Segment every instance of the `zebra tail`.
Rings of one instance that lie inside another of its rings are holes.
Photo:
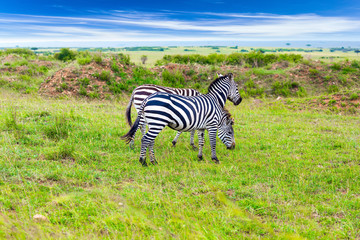
[[[128,144],[130,141],[134,139],[134,136],[139,126],[140,121],[141,117],[140,114],[135,121],[134,124],[135,125],[132,125],[128,133],[127,133],[123,136],[120,138],[123,140]]]
[[[134,95],[132,94],[129,102],[126,109],[126,115],[125,113],[127,121],[130,127],[132,126],[131,113],[131,107],[134,100]]]

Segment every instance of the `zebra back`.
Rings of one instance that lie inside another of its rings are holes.
[[[202,94],[198,91],[194,89],[190,89],[174,88],[155,85],[150,84],[146,84],[138,87],[133,91],[132,95],[134,99],[134,105],[137,110],[138,111],[141,105],[141,104],[147,97],[156,92],[161,92],[175,94],[183,96],[197,96]]]

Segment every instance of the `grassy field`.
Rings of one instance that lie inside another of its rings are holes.
[[[128,99],[125,95],[119,102],[111,101],[59,100],[42,98],[37,95],[22,95],[0,88],[0,238],[17,239],[57,238],[72,239],[173,239],[257,239],[261,238],[278,239],[350,239],[360,238],[360,164],[360,132],[358,115],[334,115],[309,111],[290,111],[279,101],[264,100],[263,104],[257,105],[249,98],[238,106],[226,105],[235,118],[236,149],[230,152],[218,140],[217,151],[221,165],[211,163],[209,143],[205,143],[204,155],[205,161],[197,162],[197,152],[192,150],[189,144],[189,134],[182,135],[175,149],[170,142],[177,133],[169,129],[164,130],[157,139],[154,147],[159,165],[144,168],[138,161],[141,136],[137,136],[135,151],[130,149],[120,138],[130,128],[126,125],[124,114]],[[35,214],[45,215],[46,220],[33,220]]]
[[[206,47],[206,46],[201,47],[193,46],[179,46],[175,47],[164,47],[165,51],[128,51],[124,49],[120,51],[112,52],[115,53],[122,53],[130,56],[132,62],[133,62],[137,65],[142,65],[141,57],[144,55],[148,57],[144,66],[153,67],[158,60],[162,59],[164,55],[187,54],[197,54],[208,55],[213,53],[224,54],[229,54],[243,50],[252,51],[252,49],[262,49],[273,50],[277,48],[273,47],[250,47],[246,46],[242,47],[240,46],[236,49],[229,47],[221,47],[215,48],[210,46]],[[360,55],[353,52],[343,52],[339,51],[331,52],[328,48],[324,48],[322,52],[282,52],[283,53],[294,53],[303,55],[307,59],[317,60],[321,60],[327,62],[335,62],[342,61],[346,59],[353,60],[360,60]],[[318,48],[313,48],[309,47],[303,49],[312,50],[318,50]],[[284,48],[293,48],[290,46],[284,46]],[[37,51],[44,51],[44,49],[40,49]],[[59,49],[54,49],[50,51],[58,50]],[[104,51],[105,53],[108,51]]]

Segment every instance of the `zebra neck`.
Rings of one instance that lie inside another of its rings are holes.
[[[226,87],[218,87],[220,88],[216,88],[216,91],[212,91],[207,94],[211,96],[212,96],[216,99],[218,103],[221,107],[222,108],[224,107],[228,96],[229,89]]]

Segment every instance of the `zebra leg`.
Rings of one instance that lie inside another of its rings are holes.
[[[141,127],[141,131],[143,137],[146,133],[146,124],[145,121]]]
[[[217,159],[216,152],[216,141],[217,129],[215,128],[213,129],[208,129],[210,143],[211,151],[211,157],[213,161],[217,164],[219,164],[219,160]]]
[[[157,136],[165,126],[153,126],[149,125],[149,131],[142,137],[141,144],[141,149],[139,161],[143,166],[147,166],[146,159],[146,153],[148,146],[149,148],[150,159],[152,163],[153,164],[157,163],[155,159],[154,150],[153,152],[153,147],[155,139]]]
[[[180,136],[182,132],[178,131],[176,136],[175,137],[172,142],[173,146],[174,147],[175,147],[179,137]]]
[[[153,149],[154,143],[154,141],[152,141],[149,145],[149,152],[150,158],[150,162],[154,165],[158,164],[157,160],[156,162],[154,151]]]
[[[193,150],[197,150],[197,148],[194,143],[194,140],[195,130],[192,130],[191,132],[190,143],[191,147],[192,145]]]
[[[198,130],[199,147],[198,159],[201,160],[203,160],[202,151],[203,151],[204,141],[204,130]]]

